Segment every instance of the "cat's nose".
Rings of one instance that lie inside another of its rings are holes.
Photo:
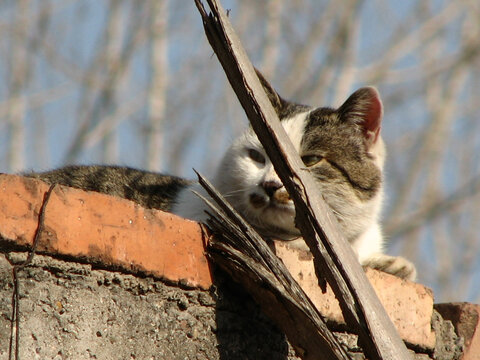
[[[269,180],[271,181],[264,181],[262,184],[262,186],[266,193],[270,198],[272,198],[276,191],[282,187],[283,187],[282,183],[275,181]]]

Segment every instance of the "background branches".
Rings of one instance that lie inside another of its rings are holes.
[[[415,261],[423,282],[433,287],[438,301],[459,300],[480,301],[479,275],[480,271],[480,236],[478,232],[480,198],[477,179],[480,174],[480,102],[480,4],[472,0],[411,2],[306,0],[284,1],[225,0],[224,5],[251,58],[284,97],[312,105],[337,106],[356,88],[365,85],[377,85],[385,103],[384,135],[389,153],[386,172],[387,194],[384,225],[393,253],[401,253]],[[164,171],[193,178],[192,166],[209,175],[229,142],[248,123],[206,40],[193,2],[113,0],[90,2],[70,0],[3,1],[0,5],[0,78],[0,171],[7,172],[57,167],[66,163],[114,163]]]

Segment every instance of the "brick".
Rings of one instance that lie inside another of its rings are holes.
[[[212,279],[208,262],[205,255],[205,246],[200,224],[157,210],[145,209],[130,201],[94,192],[88,192],[56,185],[45,212],[45,229],[38,245],[38,251],[46,254],[70,257],[104,265],[152,275],[173,282],[206,289],[212,285]],[[10,175],[0,175],[0,237],[20,246],[31,246],[38,223],[38,214],[48,185],[37,180]]]
[[[435,309],[441,314],[444,319],[451,321],[458,335],[464,338],[465,349],[461,360],[480,360],[480,305],[468,303],[459,302],[455,303],[449,303],[435,304]]]
[[[433,294],[430,289],[418,284],[375,270],[367,269],[366,274],[391,319],[395,325],[402,339],[407,342],[431,351],[435,346],[435,334],[431,328],[431,323],[433,308]],[[275,250],[293,276],[301,286],[322,314],[329,320],[341,325],[345,324],[341,310],[333,292],[329,285],[325,294],[318,287],[313,264],[312,256],[309,252],[290,248],[284,243],[275,241]]]

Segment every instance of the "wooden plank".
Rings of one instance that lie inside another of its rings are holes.
[[[360,344],[370,359],[394,359],[403,360],[411,358],[409,354],[368,281],[350,246],[339,232],[336,220],[316,189],[313,179],[303,167],[298,155],[285,132],[256,75],[255,71],[219,2],[215,0],[207,0],[212,14],[207,15],[200,0],[195,0],[202,17],[207,37],[219,60],[257,135],[262,143],[278,174],[295,203],[297,216],[296,222],[305,240],[313,254],[316,271],[319,278],[324,276],[332,287],[340,302],[347,324],[359,334]]]

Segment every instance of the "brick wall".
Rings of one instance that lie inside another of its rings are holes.
[[[99,358],[218,359],[252,358],[259,359],[296,359],[294,353],[283,335],[269,322],[245,293],[223,275],[213,271],[204,253],[205,240],[199,224],[160,211],[145,209],[129,201],[101,194],[56,186],[45,211],[45,230],[42,234],[32,266],[21,273],[21,350],[26,358]],[[401,336],[418,359],[480,359],[479,306],[471,304],[434,304],[432,291],[422,285],[402,280],[374,270],[368,270],[367,275]],[[0,175],[0,248],[3,254],[26,251],[31,244],[38,224],[38,214],[48,185],[36,180],[9,175]],[[324,294],[318,288],[310,253],[289,249],[282,243],[275,243],[275,251],[355,357],[362,358],[361,350],[356,345],[355,335],[349,333],[336,300],[330,289]],[[9,263],[2,259],[0,269],[2,299],[0,340],[2,344],[8,343],[11,336],[11,272]],[[3,345],[0,350],[0,359],[7,359],[8,352]]]

